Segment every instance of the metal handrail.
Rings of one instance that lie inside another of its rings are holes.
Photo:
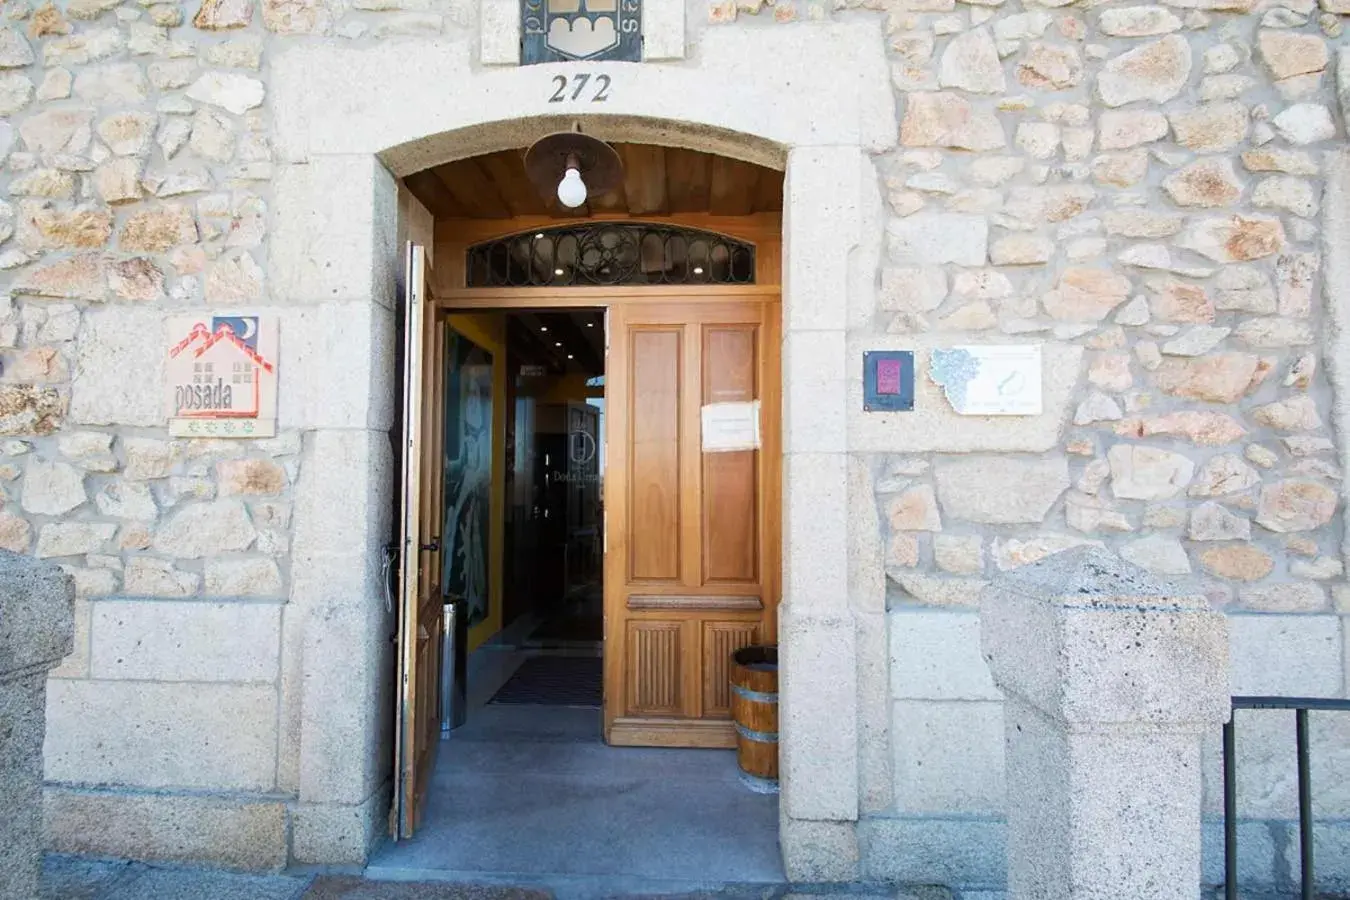
[[[1308,711],[1350,711],[1350,699],[1256,696],[1236,696],[1231,698],[1232,714],[1223,728],[1224,815],[1225,863],[1225,900],[1237,900],[1237,840],[1235,719],[1238,709],[1295,709],[1301,868],[1301,900],[1313,900],[1315,877],[1309,751]]]

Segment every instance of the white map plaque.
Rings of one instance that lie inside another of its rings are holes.
[[[932,350],[928,372],[934,383],[942,387],[947,398],[956,412],[963,415],[1039,415],[1043,412],[1042,391],[1042,358],[1040,345],[1014,346],[970,346]]]

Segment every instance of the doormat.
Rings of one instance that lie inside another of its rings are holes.
[[[590,656],[535,656],[527,659],[490,700],[492,704],[545,705],[591,708],[601,708],[603,696],[603,666],[601,658]]]

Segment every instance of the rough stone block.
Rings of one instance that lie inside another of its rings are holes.
[[[787,880],[796,883],[847,883],[857,879],[859,870],[859,847],[855,824],[850,821],[812,821],[792,818],[780,810],[780,844]]]
[[[951,611],[896,610],[889,614],[891,694],[896,699],[937,700],[1002,700],[1002,694],[995,687],[986,662],[981,654],[979,615],[973,612]]]
[[[1342,619],[1331,615],[1236,614],[1228,617],[1232,668],[1232,690],[1235,695],[1341,696],[1344,688],[1342,664],[1340,657]]]
[[[91,603],[86,599],[82,599],[77,596],[73,606],[73,648],[71,653],[57,666],[50,671],[49,678],[84,678],[88,676],[89,662],[89,640],[91,609]]]
[[[803,615],[790,607],[780,608],[780,755],[781,803],[786,815],[794,819],[846,821],[858,818],[857,709],[858,696],[854,622],[851,615]]]
[[[480,60],[483,65],[519,66],[521,54],[521,17],[520,6],[510,0],[480,0],[479,9]]]
[[[892,220],[887,227],[890,259],[895,263],[931,265],[953,263],[965,266],[984,266],[987,262],[988,224],[986,219],[976,215],[945,213],[921,213],[901,219]]]
[[[362,803],[353,805],[329,804],[300,804],[295,807],[292,819],[292,854],[296,862],[308,864],[348,865],[364,863],[387,823],[392,796],[389,784],[385,784]]]
[[[935,474],[943,513],[948,517],[986,524],[1040,523],[1070,484],[1066,458],[1053,456],[1039,459],[981,458],[947,461],[938,465]]]
[[[845,337],[843,331],[797,331],[784,335],[782,352],[784,453],[842,453],[846,449],[845,382]]]
[[[282,429],[366,429],[386,431],[392,427],[394,416],[395,335],[393,313],[384,307],[360,301],[344,303],[320,303],[313,307],[277,310],[286,339],[282,346],[278,390],[278,422]]]
[[[1011,899],[1048,897],[1083,898],[1114,896],[1197,899],[1200,872],[1199,801],[1199,743],[1195,734],[1147,729],[1114,729],[1097,732],[1069,731],[1013,695],[1005,706],[1008,739],[1009,887]],[[1140,783],[1148,783],[1147,796],[1140,795]]]
[[[1189,595],[1105,551],[1081,546],[1014,571],[987,588],[981,604],[982,647],[995,681],[1006,694],[1014,694],[1071,728],[1077,723],[1149,723],[1155,726],[1199,726],[1228,719],[1228,648],[1223,616],[1212,611],[1203,595]]]
[[[891,746],[891,699],[888,675],[888,647],[884,613],[855,613],[855,649],[857,655],[859,804],[860,814],[866,814],[889,809],[893,806],[894,787]]]
[[[876,816],[865,818],[858,823],[858,842],[864,880],[916,884],[935,884],[961,887],[1002,888],[1006,879],[1006,825],[1000,820],[975,816],[947,818],[927,816],[922,817]]]
[[[1109,896],[1144,896],[1196,900],[1200,875],[1201,738],[1229,719],[1228,642],[1224,618],[1200,595],[1188,596],[1102,549],[1076,548],[1027,566],[989,586],[981,601],[982,646],[996,683],[1004,693],[1010,898],[1022,900],[1055,896],[1077,900]]]
[[[75,362],[71,388],[70,421],[81,424],[103,425],[160,426],[165,418],[162,404],[164,319],[162,310],[119,306],[84,313],[76,344]]]
[[[392,460],[387,434],[370,431],[316,431],[307,437],[307,460],[296,487],[291,595],[286,612],[294,627],[287,628],[283,657],[303,660],[303,679],[292,664],[283,683],[283,747],[298,747],[298,787],[301,802],[346,805],[362,804],[387,776],[392,750],[385,753],[392,707],[392,648],[383,637],[393,625],[384,610],[380,563],[381,549],[392,528]],[[334,508],[348,509],[348,515],[332,517]],[[323,621],[323,629],[309,626],[313,621]]]
[[[785,217],[783,238],[784,270],[784,333],[802,330],[842,330],[846,327],[849,255],[860,239],[861,175],[865,160],[855,147],[811,147],[791,151],[784,187],[784,204],[813,211],[809,216]],[[811,247],[811,252],[793,252],[792,248]]]
[[[42,854],[41,831],[41,798],[47,674],[73,647],[72,607],[75,597],[74,581],[56,566],[6,551],[0,551],[0,794],[6,811],[0,818],[0,897],[36,897],[38,890]]]
[[[280,631],[280,606],[260,603],[228,603],[103,600],[94,605],[91,638],[91,676],[96,679],[128,679],[158,681],[227,682],[259,682],[273,684],[277,678]]]
[[[287,805],[274,798],[235,796],[230,797],[93,790],[48,786],[45,792],[45,845],[51,851],[92,856],[171,862],[188,862],[259,871],[279,870],[287,864]]]
[[[846,609],[848,598],[847,567],[848,553],[847,458],[841,453],[787,454],[784,458],[784,518],[785,576],[783,586],[783,603],[799,607]]]
[[[1269,890],[1277,884],[1276,865],[1279,855],[1272,837],[1272,830],[1266,823],[1244,822],[1238,826],[1238,884],[1249,890]],[[1224,846],[1224,827],[1221,819],[1207,820],[1202,823],[1202,868],[1201,885],[1206,886],[1221,886],[1225,877]]]
[[[392,626],[376,587],[344,584],[316,571],[295,575],[290,609],[305,610],[310,622],[321,618],[324,628],[303,628],[304,680],[297,687],[300,691],[299,794],[302,802],[353,805],[364,802],[379,783],[388,777],[393,753],[389,744],[395,682],[386,675],[394,669],[393,645],[379,636],[388,634]]]
[[[685,59],[686,9],[683,0],[650,0],[642,5],[643,62]],[[512,3],[512,13],[518,17],[517,7]]]
[[[1328,894],[1342,894],[1350,889],[1350,825],[1343,821],[1315,823],[1313,830],[1317,880],[1317,892]],[[1287,843],[1289,855],[1296,858],[1290,862],[1290,870],[1297,872],[1297,855],[1298,842],[1296,829],[1291,827],[1290,839]]]
[[[883,543],[880,517],[876,504],[876,483],[873,476],[871,460],[851,454],[847,463],[849,521],[848,594],[851,607],[862,614],[883,613],[886,608],[886,580],[883,564]],[[884,641],[884,627],[880,631]]]
[[[0,550],[0,582],[5,588],[0,594],[0,680],[10,675],[29,674],[28,670],[45,670],[58,663],[73,650],[73,627],[72,616],[75,593],[73,580],[56,565],[39,562],[27,556]]]
[[[402,282],[401,257],[397,247],[397,185],[392,175],[370,155],[316,157],[307,164],[279,167],[275,182],[276,220],[270,243],[269,278],[275,298],[286,303],[317,303],[366,302],[393,308],[395,284]]]
[[[83,784],[112,784],[151,788],[190,788],[224,790],[270,790],[274,786],[276,757],[276,691],[272,685],[252,685],[51,680],[48,691],[48,726],[45,750],[47,780]]]
[[[906,814],[971,814],[1002,815],[1005,802],[1004,755],[1002,702],[957,702],[901,701],[894,704],[893,732],[896,809]]]
[[[1243,819],[1295,821],[1298,817],[1295,715],[1292,710],[1238,710],[1235,716],[1238,814]],[[1343,774],[1350,769],[1350,715],[1333,712],[1311,712],[1310,717],[1310,771],[1313,787],[1313,808],[1315,817],[1342,819],[1350,816],[1350,783]],[[1204,812],[1221,817],[1223,804],[1222,735],[1217,731],[1206,735],[1203,748]]]
[[[295,488],[293,568],[297,578],[306,570],[324,571],[336,584],[359,585],[366,591],[378,586],[381,549],[393,530],[393,460],[389,436],[382,432],[320,430],[306,436],[306,461]],[[345,516],[332,516],[333,509],[345,509]]]

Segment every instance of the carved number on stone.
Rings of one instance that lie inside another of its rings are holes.
[[[569,78],[562,75],[556,75],[551,79],[555,89],[549,99],[550,104],[578,100],[592,79],[592,75],[588,73],[577,73]],[[589,102],[607,102],[612,82],[610,76],[604,74],[594,75],[594,93],[589,97]]]

